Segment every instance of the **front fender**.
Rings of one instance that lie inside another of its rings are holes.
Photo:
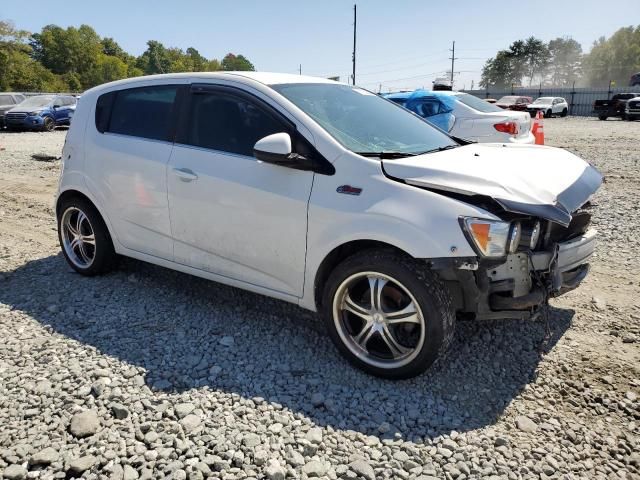
[[[379,161],[358,157],[359,166],[350,175],[344,161],[339,161],[336,167],[340,175],[329,176],[317,175],[315,179],[309,207],[307,250],[304,293],[300,304],[306,308],[315,309],[314,286],[318,270],[324,259],[336,248],[347,243],[359,240],[373,240],[391,245],[416,258],[446,258],[475,257],[476,253],[466,239],[459,225],[459,216],[468,216],[497,219],[493,214],[469,204],[387,178],[383,173]],[[361,188],[361,195],[346,195],[338,193],[337,189],[344,184]]]

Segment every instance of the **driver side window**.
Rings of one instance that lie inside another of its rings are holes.
[[[240,155],[253,156],[253,148],[256,142],[266,136],[276,133],[289,132],[289,128],[259,105],[243,97],[224,92],[212,91],[192,93],[190,104],[187,129],[181,143]]]

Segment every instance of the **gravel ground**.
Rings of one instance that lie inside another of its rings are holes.
[[[460,322],[449,357],[426,374],[409,381],[393,382],[372,378],[348,366],[331,345],[315,315],[288,304],[132,260],[124,260],[118,272],[99,278],[84,278],[71,272],[58,250],[52,206],[60,162],[46,157],[59,155],[66,132],[0,134],[0,475],[7,479],[38,478],[136,479],[347,478],[380,479],[487,478],[640,479],[640,277],[638,273],[640,123],[569,118],[545,120],[546,143],[572,150],[597,165],[607,177],[598,195],[595,222],[602,235],[590,278],[578,290],[552,302],[548,325],[541,321]]]

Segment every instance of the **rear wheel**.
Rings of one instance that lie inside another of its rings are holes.
[[[43,130],[50,132],[54,130],[56,125],[55,126],[55,121],[50,117],[45,117],[43,125]]]
[[[58,235],[61,248],[66,260],[72,268],[83,275],[92,276],[106,272],[112,269],[116,262],[116,256],[111,238],[107,228],[97,209],[88,201],[79,197],[64,200],[58,210]]]
[[[551,118],[552,116],[552,110],[550,109],[548,110],[547,110],[544,116],[547,118]]]
[[[608,117],[605,115],[599,115],[598,118],[599,120],[603,121],[607,120]]]
[[[455,320],[450,294],[434,273],[415,260],[388,250],[366,250],[348,258],[336,267],[329,277],[324,289],[323,301],[324,319],[331,338],[343,356],[365,372],[382,377],[398,379],[413,377],[425,371],[440,356],[444,353],[453,336]]]
[[[561,113],[561,117],[566,117],[568,113],[568,112],[567,108],[564,108]]]

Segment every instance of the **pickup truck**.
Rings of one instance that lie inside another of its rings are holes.
[[[624,93],[616,94],[609,100],[595,100],[593,107],[593,112],[597,115],[600,120],[605,120],[609,117],[618,117],[625,119],[626,113],[625,115],[626,104],[628,100],[640,96],[640,93]]]

